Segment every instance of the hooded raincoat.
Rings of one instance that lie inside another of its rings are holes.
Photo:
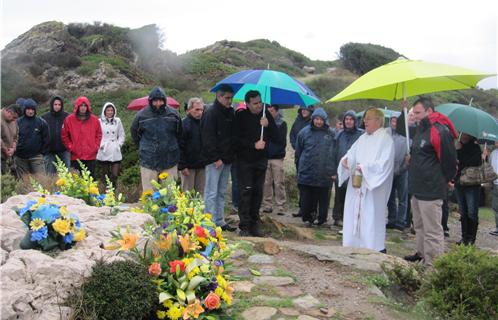
[[[125,139],[125,132],[121,120],[117,116],[117,109],[112,103],[108,102],[104,104],[101,115],[100,121],[102,132],[102,139],[100,145],[97,155],[97,160],[102,161],[107,161],[114,162],[121,161],[122,157],[121,148],[124,143]],[[112,107],[114,110],[114,114],[113,118],[109,119],[105,117],[105,111],[108,107]]]

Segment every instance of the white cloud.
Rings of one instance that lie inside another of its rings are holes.
[[[453,64],[497,74],[497,13],[493,0],[476,0],[471,2],[460,0],[422,0],[406,2],[392,0],[364,1],[355,0],[351,1],[295,0],[287,1],[254,0],[249,2],[224,0],[212,1],[179,0],[175,1],[144,0],[138,1],[132,0],[110,1],[96,0],[76,1],[54,0],[11,0],[2,2],[2,32],[0,42],[1,48],[37,23],[52,20],[67,22],[86,22],[101,21],[124,27],[135,28],[154,23],[163,29],[166,41],[165,47],[178,53],[209,45],[223,39],[241,41],[262,38],[278,41],[282,45],[302,53],[313,59],[334,60],[341,45],[350,42],[374,43],[389,47],[411,58]],[[498,87],[495,77],[480,84],[484,87]]]

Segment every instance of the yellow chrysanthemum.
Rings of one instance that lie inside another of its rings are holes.
[[[96,195],[100,194],[99,193],[99,189],[95,186],[90,186],[89,191],[88,189],[89,194]]]
[[[55,231],[64,236],[65,235],[69,232],[70,232],[70,225],[69,221],[61,219],[56,219],[54,223],[52,225]]]
[[[169,175],[167,172],[161,172],[163,173],[159,174],[159,179],[162,180],[167,179]]]
[[[84,229],[82,229],[78,230],[78,231],[74,233],[74,236],[73,240],[77,242],[81,241],[82,240],[86,237],[86,233]]]
[[[184,309],[184,307],[176,305],[173,305],[167,312],[167,316],[172,320],[176,320],[182,318]]]
[[[200,273],[200,271],[199,267],[195,267],[193,270],[188,273],[188,279],[191,280],[192,278]]]
[[[35,230],[34,231],[38,230],[44,226],[45,226],[45,222],[41,219],[39,218],[35,218],[30,222],[30,226],[31,230]]]
[[[56,181],[55,185],[59,187],[65,185],[66,182],[64,178],[60,178]]]
[[[159,319],[163,319],[167,316],[167,312],[158,310],[156,313],[156,314],[158,318]]]

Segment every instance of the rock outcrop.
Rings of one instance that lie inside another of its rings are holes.
[[[67,296],[72,285],[76,286],[80,284],[84,278],[91,274],[92,267],[97,260],[111,261],[115,259],[122,259],[113,252],[104,250],[100,248],[101,243],[108,243],[111,237],[110,232],[120,226],[129,225],[135,232],[141,232],[144,223],[153,219],[150,215],[130,212],[120,212],[116,215],[111,215],[108,207],[99,208],[86,205],[82,200],[60,195],[51,195],[47,196],[48,201],[66,205],[69,211],[77,214],[80,219],[82,226],[86,231],[87,237],[72,248],[54,255],[35,250],[20,250],[19,244],[26,231],[25,227],[12,207],[22,207],[30,199],[37,199],[40,194],[34,193],[12,197],[0,206],[1,212],[0,224],[1,236],[1,290],[2,294],[1,311],[2,319],[67,319],[71,309],[59,305]]]

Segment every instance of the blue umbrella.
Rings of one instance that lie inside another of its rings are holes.
[[[235,93],[234,98],[235,101],[243,101],[246,93],[250,90],[256,90],[260,92],[262,101],[265,104],[292,105],[298,105],[304,107],[319,103],[320,99],[306,85],[299,81],[282,72],[271,70],[244,70],[231,75],[220,81],[209,91],[216,92],[221,84],[225,84],[231,86]]]

